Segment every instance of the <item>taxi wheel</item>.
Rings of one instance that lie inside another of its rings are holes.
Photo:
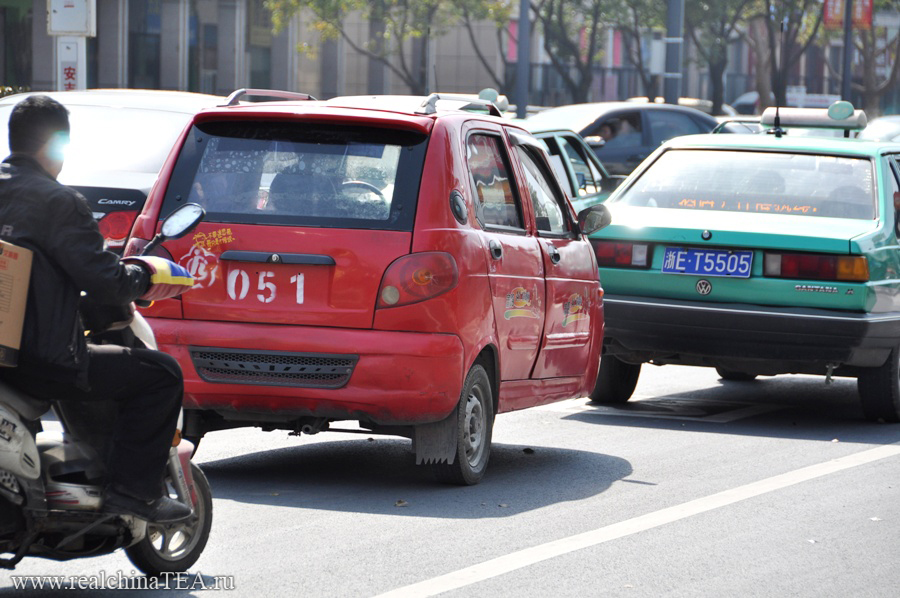
[[[875,368],[867,368],[858,376],[857,383],[862,406],[865,417],[871,421],[881,421],[889,423],[895,423],[900,422],[900,347],[893,350],[887,360],[882,366]]]
[[[491,450],[492,426],[494,421],[492,392],[489,378],[483,366],[475,364],[467,375],[457,409],[457,451],[453,464],[441,463],[432,466],[435,477],[442,482],[459,485],[476,485],[482,478],[486,470]]]
[[[601,404],[621,404],[627,402],[633,394],[640,374],[641,364],[634,364],[625,362],[613,356],[607,355],[601,359],[597,381],[593,390],[590,395],[590,402]]]
[[[748,382],[756,379],[757,375],[750,373],[716,367],[716,371],[721,379],[727,381],[739,381]]]

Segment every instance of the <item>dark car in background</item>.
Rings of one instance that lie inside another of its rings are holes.
[[[686,107],[666,104],[623,102],[599,102],[563,106],[542,111],[527,119],[527,126],[533,130],[571,129],[579,133],[588,143],[609,173],[616,175],[627,175],[654,150],[663,142],[678,136],[710,132],[718,123],[715,118],[701,111]]]
[[[76,189],[87,199],[110,249],[120,253],[162,165],[179,136],[194,114],[204,108],[223,103],[223,97],[188,92],[111,89],[61,92],[38,92],[12,95],[0,99],[0,160],[8,155],[8,126],[9,116],[14,106],[30,95],[48,95],[66,106],[70,114],[71,142],[66,151],[64,167],[58,178],[60,182]]]

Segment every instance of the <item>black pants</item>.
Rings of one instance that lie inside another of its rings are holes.
[[[88,345],[89,357],[88,375],[90,390],[86,392],[74,386],[41,378],[13,367],[4,372],[4,380],[37,398],[63,402],[67,411],[78,408],[69,401],[85,402],[114,401],[118,408],[113,427],[107,467],[108,480],[120,490],[139,498],[149,500],[159,497],[167,459],[181,407],[183,384],[181,369],[175,359],[161,352],[147,349],[134,349],[113,345]],[[92,405],[84,405],[87,413]]]

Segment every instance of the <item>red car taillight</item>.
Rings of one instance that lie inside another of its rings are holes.
[[[386,271],[379,289],[377,308],[388,308],[417,303],[435,297],[452,289],[457,285],[459,276],[456,262],[450,254],[442,252],[424,252],[404,256],[394,261]]]
[[[598,266],[604,267],[647,268],[651,264],[650,248],[648,244],[640,243],[601,241],[591,239],[597,259]]]
[[[101,233],[106,240],[109,247],[120,247],[124,246],[127,238],[138,215],[138,211],[118,211],[108,213],[99,220],[98,225]]]
[[[866,256],[840,256],[809,254],[765,253],[764,275],[770,277],[851,282],[865,282],[869,280],[869,272]]]

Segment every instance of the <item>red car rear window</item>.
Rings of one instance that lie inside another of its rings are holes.
[[[194,127],[180,155],[166,193],[163,216],[185,201],[200,203],[207,211],[206,221],[388,230],[411,230],[428,137],[415,133],[373,128],[297,123],[230,122],[203,123]]]

